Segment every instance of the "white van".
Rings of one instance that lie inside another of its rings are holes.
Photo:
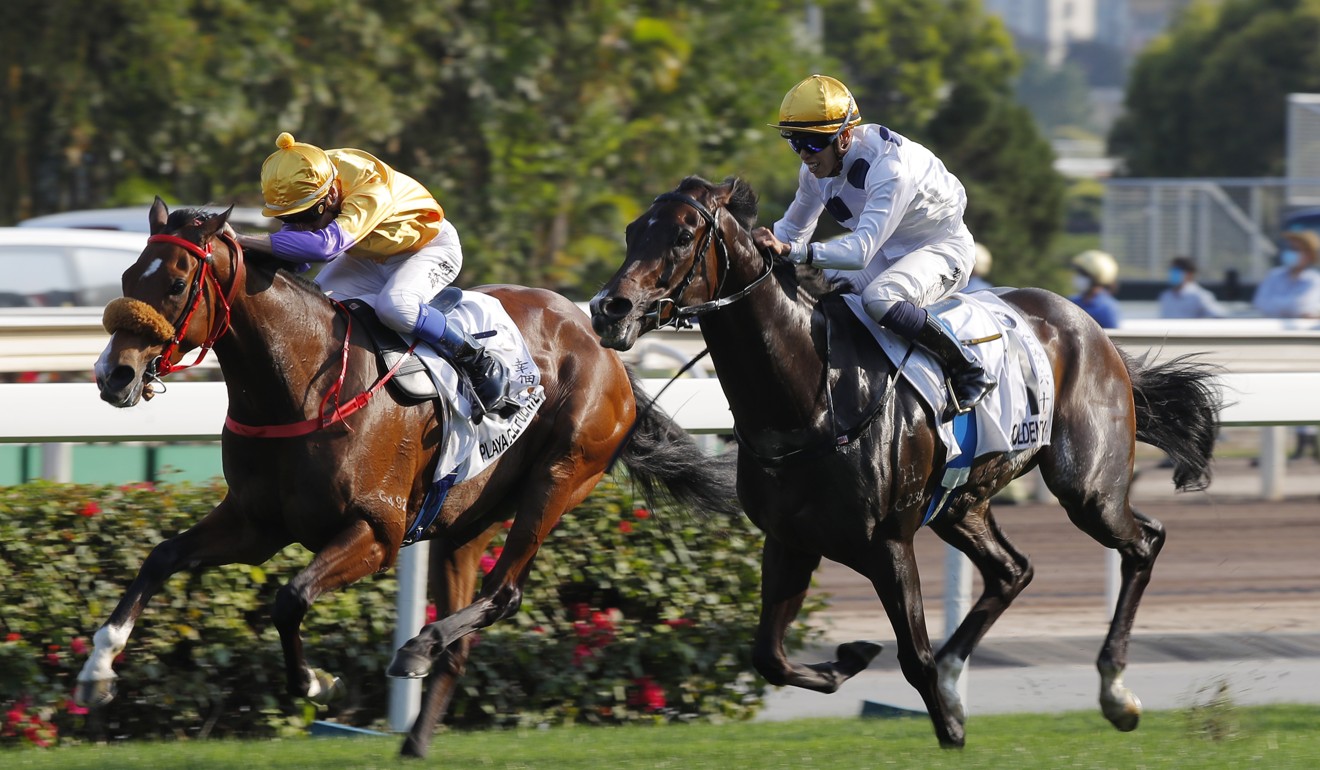
[[[128,207],[80,210],[39,216],[18,222],[19,227],[67,228],[113,230],[148,233],[149,229],[148,217],[150,205]],[[237,232],[253,234],[274,232],[282,225],[279,221],[261,214],[261,209],[256,207],[235,207],[228,220]],[[198,208],[208,212],[219,212],[225,210],[226,206],[206,205],[202,206],[170,206],[171,211],[183,208]]]
[[[103,230],[29,227],[0,227],[0,308],[81,307],[99,308],[121,295],[121,277],[123,272],[137,260],[147,243],[147,233],[107,231]]]

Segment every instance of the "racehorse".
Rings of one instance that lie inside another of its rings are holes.
[[[314,599],[393,565],[434,474],[448,409],[403,401],[381,385],[384,377],[367,333],[312,283],[285,270],[269,255],[248,260],[226,229],[228,212],[169,211],[158,198],[150,211],[151,236],[139,259],[123,273],[123,297],[108,305],[105,318],[111,337],[94,370],[102,399],[119,408],[136,405],[160,375],[178,367],[184,351],[214,349],[229,393],[228,419],[221,440],[227,495],[200,523],[154,547],[107,622],[94,635],[94,648],[78,679],[78,700],[100,706],[114,698],[112,660],[123,648],[143,607],[173,573],[233,563],[261,564],[290,543],[300,543],[315,554],[309,564],[277,592],[273,614],[283,648],[289,693],[323,703],[335,694],[337,679],[306,664],[299,628]],[[440,667],[402,749],[405,755],[425,756],[433,730],[446,711],[469,654],[469,633],[516,613],[533,556],[559,519],[588,496],[616,455],[644,492],[662,492],[685,506],[707,512],[736,510],[732,464],[705,458],[682,428],[656,409],[615,352],[601,348],[582,310],[550,290],[495,285],[479,289],[498,298],[522,332],[541,375],[545,400],[518,440],[490,467],[454,488],[421,539],[431,539],[430,594],[440,617],[395,653],[391,676],[425,677],[437,659]],[[474,600],[478,563],[490,539],[512,518],[502,551]],[[264,425],[283,437],[260,436]]]
[[[1133,618],[1166,535],[1161,523],[1133,509],[1130,497],[1136,439],[1168,451],[1178,488],[1202,488],[1208,483],[1211,452],[1222,402],[1210,367],[1180,358],[1154,366],[1132,359],[1113,345],[1100,327],[1070,301],[1041,289],[1021,289],[1003,295],[1044,345],[1055,378],[1055,409],[1049,443],[1037,449],[988,454],[975,460],[966,483],[953,491],[948,508],[929,523],[935,534],[967,555],[983,577],[984,590],[949,640],[933,656],[923,611],[912,540],[941,484],[945,453],[932,412],[874,343],[861,344],[866,333],[838,296],[851,288],[810,269],[777,262],[756,249],[749,234],[757,214],[757,194],[740,178],[716,184],[693,176],[662,196],[626,228],[626,260],[590,303],[594,328],[606,347],[627,351],[643,333],[696,316],[730,408],[739,445],[737,490],[745,512],[764,533],[762,608],[753,648],[755,667],[770,683],[831,692],[868,665],[881,646],[860,640],[839,646],[836,660],[807,666],[788,661],[783,648],[784,633],[802,605],[814,569],[824,556],[854,569],[872,582],[896,634],[901,669],[925,703],[941,746],[963,746],[965,716],[956,685],[966,661],[984,634],[1033,577],[1032,564],[1008,541],[992,515],[989,498],[1013,479],[1036,466],[1076,527],[1121,555],[1122,579],[1117,608],[1098,658],[1102,712],[1121,731],[1137,727],[1141,703],[1122,682]],[[872,403],[874,420],[840,424],[840,415],[865,414]]]

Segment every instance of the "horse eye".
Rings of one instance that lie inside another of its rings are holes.
[[[182,279],[176,279],[172,283],[170,287],[170,295],[179,295],[183,293],[187,285]]]
[[[686,247],[692,243],[694,239],[693,233],[689,231],[682,231],[677,235],[675,243],[676,247],[681,248]]]

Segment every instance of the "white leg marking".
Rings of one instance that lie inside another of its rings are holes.
[[[951,657],[941,660],[937,665],[938,688],[953,716],[960,723],[965,722],[965,715],[958,688],[958,683],[964,669],[964,661]]]
[[[112,666],[115,657],[124,649],[134,626],[131,622],[118,627],[107,624],[99,629],[93,637],[93,649],[78,677],[78,681],[102,681],[117,678]]]

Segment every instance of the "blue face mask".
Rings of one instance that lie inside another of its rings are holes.
[[[1280,254],[1280,261],[1283,266],[1288,267],[1296,266],[1300,260],[1300,253],[1294,249],[1285,249]]]
[[[1170,268],[1168,275],[1168,284],[1174,287],[1181,286],[1186,277],[1185,272],[1179,268]]]

